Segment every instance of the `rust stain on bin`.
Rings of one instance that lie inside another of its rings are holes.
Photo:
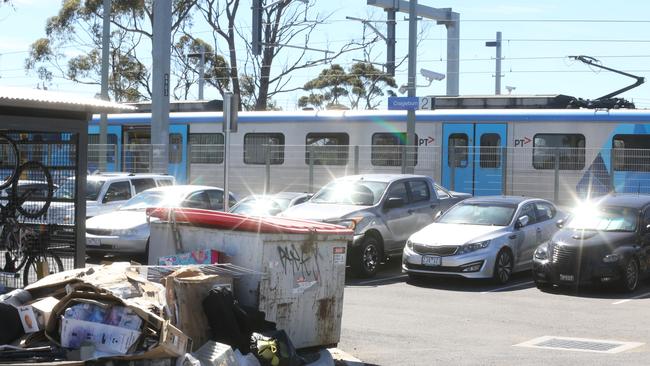
[[[327,298],[318,300],[317,325],[318,330],[319,328],[318,336],[320,340],[320,345],[327,344],[329,341],[331,344],[332,333],[334,332],[336,319],[334,312],[336,300],[332,297]]]

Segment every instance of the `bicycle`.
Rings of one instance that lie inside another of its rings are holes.
[[[48,210],[53,196],[54,186],[50,172],[44,165],[36,161],[29,161],[21,165],[19,151],[15,142],[6,135],[0,133],[0,167],[3,173],[0,182],[0,249],[4,249],[5,264],[1,267],[4,272],[17,273],[25,266],[25,281],[27,281],[30,268],[37,263],[46,263],[51,255],[42,246],[44,236],[37,233],[27,224],[18,220],[18,214],[26,219],[36,219],[44,215]],[[22,188],[20,177],[35,178],[45,180],[47,188],[44,195],[40,197],[36,194],[36,189]],[[63,267],[59,257],[58,261],[54,259],[54,265],[62,271]],[[31,243],[38,243],[36,250]]]

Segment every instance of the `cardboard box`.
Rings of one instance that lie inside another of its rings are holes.
[[[211,331],[208,320],[203,309],[202,301],[213,287],[220,286],[225,286],[232,289],[233,283],[233,278],[228,276],[206,275],[196,268],[190,267],[183,267],[164,278],[163,283],[166,289],[166,295],[168,307],[171,312],[170,316],[172,323],[193,340],[193,344],[198,347],[211,339]]]
[[[219,260],[221,253],[215,250],[211,249],[200,249],[187,253],[172,255],[159,258],[158,263],[160,265],[168,265],[172,266],[179,265],[214,264],[219,263]]]
[[[53,297],[48,297],[32,303],[33,304],[18,307],[21,322],[23,326],[25,333],[33,333],[44,329],[49,319],[52,310],[59,300]]]
[[[88,342],[92,343],[97,351],[112,355],[123,355],[128,353],[132,348],[140,336],[141,332],[120,327],[93,322],[74,319],[63,318],[60,338],[62,346],[66,348],[79,349],[84,342]]]
[[[123,300],[98,288],[91,290],[86,288],[82,291],[75,289],[67,294],[53,309],[45,330],[46,337],[57,344],[61,344],[62,337],[58,330],[63,328],[63,318],[61,317],[66,309],[74,304],[90,300],[109,305],[118,305],[130,307],[143,321],[143,333],[136,343],[135,351],[130,349],[128,354],[119,358],[129,360],[163,358],[178,357],[190,351],[192,342],[189,337],[166,321],[145,308],[127,300]],[[146,351],[138,351],[137,347],[141,344],[143,337],[153,338],[155,342]]]

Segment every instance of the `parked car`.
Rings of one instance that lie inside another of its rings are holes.
[[[127,201],[132,197],[150,188],[175,185],[175,177],[164,174],[134,173],[101,173],[87,176],[86,191],[86,218],[91,217],[112,211],[116,209]]]
[[[617,285],[620,289],[631,292],[637,289],[640,279],[650,275],[650,195],[611,195],[591,200],[580,206],[566,219],[557,223],[561,228],[548,243],[540,245],[534,253],[533,277],[537,287],[541,289],[556,285],[573,285],[592,284]]]
[[[245,197],[241,200],[228,211],[231,213],[253,216],[274,216],[290,207],[306,202],[312,195],[311,193],[289,192],[281,192],[273,195],[253,195]]]
[[[558,211],[554,204],[546,200],[523,197],[499,196],[470,198],[459,203],[440,216],[436,221],[411,236],[403,250],[402,269],[411,277],[420,277],[424,275],[454,275],[470,278],[492,278],[499,283],[505,283],[510,280],[512,273],[531,269],[533,252],[539,244],[548,240],[557,229],[555,222],[558,216]]]
[[[149,237],[150,233],[145,210],[150,207],[184,207],[214,210],[223,210],[223,189],[215,187],[192,185],[178,185],[153,188],[140,193],[129,200],[116,211],[96,216],[86,221],[86,252],[91,256],[95,256],[107,254],[133,254],[142,255],[148,253]],[[231,193],[230,202],[236,202],[235,198]]]
[[[438,191],[442,190],[431,177],[419,175],[391,174],[368,174],[339,178],[326,185],[306,203],[291,207],[278,216],[315,220],[342,225],[354,230],[354,238],[349,249],[348,261],[358,276],[369,277],[375,275],[380,262],[386,256],[400,254],[406,241],[411,234],[432,222],[435,216],[469,195],[444,190],[445,197],[438,197]]]

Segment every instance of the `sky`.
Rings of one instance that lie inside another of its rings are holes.
[[[640,76],[650,76],[650,21],[648,17],[650,3],[643,0],[627,0],[619,3],[599,0],[543,1],[515,0],[467,0],[443,1],[421,0],[418,4],[438,8],[451,8],[460,14],[460,95],[494,95],[495,49],[484,45],[486,41],[494,40],[497,30],[503,33],[502,94],[507,94],[506,86],[514,87],[511,94],[565,94],[588,99],[594,99],[633,83],[633,79],[596,69],[567,57],[573,55],[586,55],[598,58],[603,65]],[[24,66],[30,43],[43,36],[47,18],[57,14],[61,4],[60,0],[13,0],[13,6],[2,6],[0,12],[0,85],[34,88],[40,82],[35,74],[26,73]],[[315,12],[331,15],[325,24],[320,26],[310,44],[312,48],[335,50],[350,39],[360,37],[362,26],[361,22],[345,19],[349,16],[368,19],[385,20],[384,11],[366,4],[366,0],[315,0]],[[433,21],[424,19],[418,22],[424,32],[418,47],[416,67],[446,73],[446,29]],[[50,89],[93,96],[100,91],[98,86],[80,85],[57,77]],[[397,60],[407,56],[408,26],[405,14],[397,14]],[[634,102],[638,108],[650,108],[650,82],[620,95]],[[324,66],[298,71],[292,77],[289,87],[299,87],[316,76]],[[307,92],[299,91],[280,95],[275,101],[283,110],[296,110],[296,100]],[[431,85],[417,88],[417,95],[444,95],[446,91],[445,81],[434,81]],[[371,60],[381,63],[385,62],[385,44],[380,42],[370,50]],[[333,61],[347,68],[364,55],[357,52]],[[276,60],[275,67],[280,68],[297,52],[287,49]],[[407,77],[407,61],[396,72],[397,85],[405,84]],[[220,99],[216,89],[205,90],[206,99]],[[249,27],[250,16],[242,16],[242,28]],[[417,85],[427,85],[426,80],[420,76]],[[249,0],[242,0],[242,5],[247,9]],[[82,51],[70,49],[71,56]],[[209,32],[199,26],[197,31]],[[386,28],[380,23],[376,23],[379,28]],[[312,57],[322,56],[317,51]],[[194,98],[199,93],[193,90]]]

